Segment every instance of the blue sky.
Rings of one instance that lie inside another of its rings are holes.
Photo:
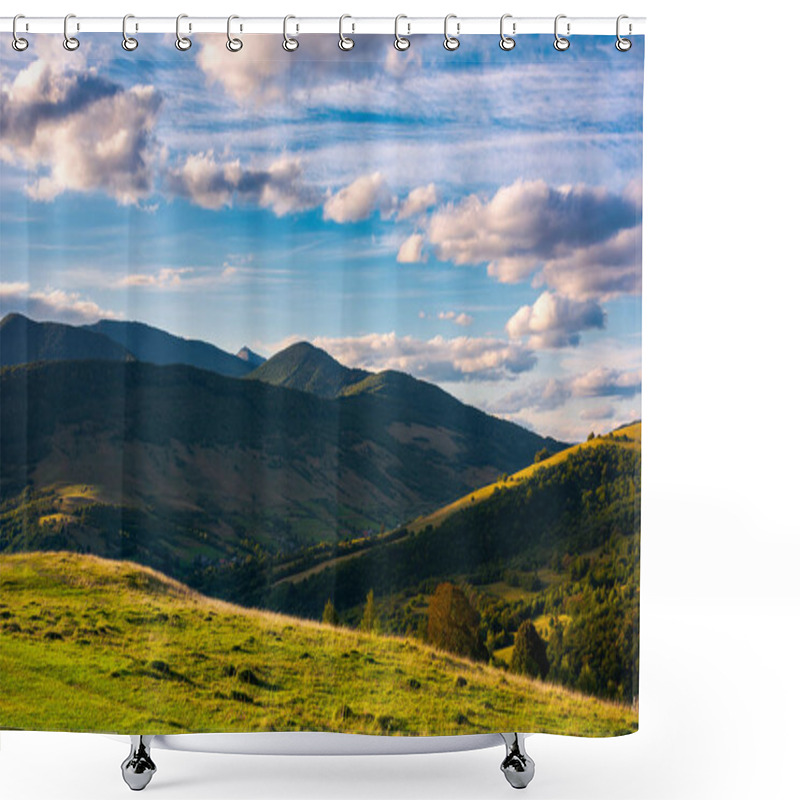
[[[311,340],[349,366],[401,369],[440,385],[460,398],[545,433],[575,440],[641,416],[641,183],[643,40],[627,53],[615,51],[612,37],[575,37],[567,53],[555,52],[549,36],[520,36],[515,51],[502,52],[492,36],[466,36],[457,52],[445,52],[439,36],[414,37],[409,51],[395,52],[391,37],[361,36],[350,53],[339,52],[335,37],[306,35],[297,53],[285,54],[277,36],[248,36],[241,53],[227,53],[222,36],[197,36],[190,52],[178,53],[170,37],[142,36],[136,52],[124,53],[116,35],[91,35],[76,53],[65,53],[58,36],[36,36],[26,54],[3,48],[0,72],[0,310],[77,323],[104,317],[136,319],[234,351],[244,344],[268,356],[298,338]]]

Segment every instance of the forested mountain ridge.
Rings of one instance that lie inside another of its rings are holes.
[[[0,374],[0,445],[4,451],[0,476],[0,549],[81,549],[107,556],[135,558],[168,571],[197,559],[231,558],[257,549],[272,554],[311,544],[392,528],[531,460],[544,441],[538,435],[448,399],[447,415],[438,415],[435,407],[419,408],[402,400],[367,394],[332,400],[256,381],[229,378],[191,367],[87,361],[41,363],[4,369]]]
[[[106,319],[88,326],[84,329],[101,334],[124,347],[138,360],[160,365],[183,364],[233,377],[242,377],[250,372],[254,366],[251,362],[221,349],[207,342],[200,340],[185,339],[141,322],[112,320]]]
[[[121,345],[96,332],[56,322],[37,322],[17,313],[9,313],[0,320],[0,367],[10,366],[39,361],[60,361],[82,359],[97,359],[117,361],[133,360],[133,355]]]
[[[371,374],[364,370],[347,368],[338,362],[325,351],[306,342],[298,342],[287,347],[268,359],[252,372],[248,377],[273,385],[296,389],[328,398],[337,397],[348,387],[362,380]]]

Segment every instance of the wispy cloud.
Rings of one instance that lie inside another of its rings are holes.
[[[353,89],[353,83],[365,83],[386,72],[396,80],[420,65],[419,54],[399,59],[388,37],[359,37],[357,53],[343,53],[338,47],[338,39],[325,35],[306,35],[300,37],[302,44],[295,52],[289,53],[283,49],[283,37],[279,35],[247,36],[245,46],[235,54],[226,50],[226,37],[221,35],[204,35],[196,62],[210,84],[218,84],[236,102],[243,105],[271,106],[296,94],[304,94],[307,102],[314,99],[321,88],[332,94],[339,87],[346,87],[357,97],[358,91]]]
[[[456,382],[469,380],[498,381],[529,371],[536,365],[536,355],[527,347],[500,339],[485,337],[460,337],[449,339],[439,336],[426,340],[391,332],[366,334],[361,336],[336,338],[319,336],[313,340],[314,344],[324,349],[347,366],[376,370],[392,369],[407,372],[417,377],[438,382]]]
[[[588,372],[564,378],[553,378],[536,381],[509,393],[490,404],[490,408],[494,413],[517,414],[526,410],[547,411],[560,408],[571,400],[581,398],[607,398],[630,399],[641,393],[641,370],[621,370],[598,367]]]
[[[445,321],[450,321],[457,325],[464,327],[470,326],[474,321],[474,317],[464,312],[458,312],[451,310],[449,311],[442,311],[437,314],[437,319]]]
[[[77,293],[48,287],[42,290],[32,290],[27,282],[0,283],[0,316],[12,312],[19,312],[38,320],[50,320],[76,324],[91,322],[101,318],[121,318],[121,313],[101,308],[97,303]]]

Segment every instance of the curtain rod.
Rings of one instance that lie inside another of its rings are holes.
[[[558,29],[562,35],[616,35],[617,18],[561,16]],[[499,33],[501,20],[499,15],[495,17],[452,17],[448,29],[455,35]],[[344,31],[349,34],[395,34],[395,17],[365,17],[351,16],[344,23]],[[122,17],[84,17],[76,15],[69,20],[70,33],[122,32]],[[554,33],[554,17],[511,17],[506,18],[505,29],[510,35]],[[235,19],[233,30],[240,34],[284,33],[284,17],[242,17]],[[299,17],[292,18],[289,29],[292,34],[311,33],[339,34],[340,29],[339,17]],[[131,16],[127,24],[128,34],[176,33],[176,17],[139,17]],[[228,17],[199,17],[188,15],[181,20],[181,30],[184,35],[203,33],[227,33]],[[408,17],[400,18],[399,29],[402,35],[427,34],[444,34],[444,17]],[[64,33],[65,17],[32,17],[20,17],[17,24],[17,33]],[[622,35],[644,34],[646,20],[643,16],[623,19]],[[0,32],[11,33],[13,29],[13,17],[0,17]]]

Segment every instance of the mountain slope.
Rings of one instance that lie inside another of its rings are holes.
[[[0,320],[0,366],[9,366],[38,361],[59,361],[81,359],[97,359],[123,361],[133,359],[132,355],[121,345],[94,331],[54,322],[36,322],[20,314],[9,313]]]
[[[252,364],[207,342],[182,338],[143,323],[111,320],[102,320],[92,325],[85,326],[86,330],[101,334],[123,346],[139,360],[154,364],[164,365],[171,364],[184,364],[231,377],[241,377],[252,371]]]
[[[236,357],[242,360],[253,368],[258,367],[266,361],[264,357],[256,353],[246,346],[242,346],[236,354]]]
[[[146,730],[154,734],[210,731],[307,730],[400,735],[459,734],[511,730],[602,736],[625,734],[637,729],[637,711],[446,654],[410,640],[337,628],[270,613],[261,613],[208,599],[156,572],[128,563],[62,553],[35,553],[0,557],[0,594],[4,607],[0,622],[0,726],[8,728],[47,730]]]
[[[638,533],[640,505],[641,422],[574,447],[526,469],[506,481],[494,483],[409,526],[365,545],[355,552],[320,561],[308,568],[309,559],[297,558],[298,572],[280,575],[282,579],[274,588],[269,603],[270,608],[314,617],[329,596],[335,598],[337,609],[347,609],[360,604],[371,588],[377,596],[413,589],[424,581],[468,578],[489,567],[524,555],[527,560],[545,564],[556,553],[583,553],[606,542],[615,532],[624,535]]]
[[[338,362],[323,350],[314,346],[307,342],[298,342],[277,353],[252,372],[250,377],[272,385],[296,389],[328,398],[335,397],[348,387],[366,378],[370,373],[364,370],[347,368]]]
[[[389,528],[433,510],[454,498],[531,462],[544,441],[539,436],[459,403],[434,387],[423,385],[436,398],[419,406],[395,397],[367,393],[331,400],[257,381],[232,379],[186,366],[159,367],[141,362],[118,364],[98,361],[28,365],[0,371],[0,448],[0,549],[86,549],[102,555],[132,558],[180,575],[197,562],[255,553],[256,546],[273,553]]]

